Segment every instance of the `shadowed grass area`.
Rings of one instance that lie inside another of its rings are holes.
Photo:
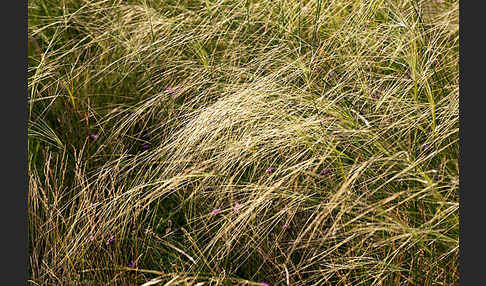
[[[259,285],[435,285],[458,285],[459,215],[459,143],[459,70],[458,1],[381,0],[251,1],[207,0],[201,1],[34,0],[29,2],[29,171],[29,281],[31,285]]]

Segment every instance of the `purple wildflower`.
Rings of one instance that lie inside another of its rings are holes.
[[[90,57],[90,52],[88,50],[86,53],[86,57]]]
[[[380,98],[381,97],[381,93],[379,92],[378,91],[375,95],[375,98]]]
[[[328,174],[329,173],[329,169],[327,168],[325,169],[323,169],[320,173],[321,175]]]
[[[271,167],[267,169],[266,172],[267,173],[269,174],[274,172],[275,168]]]
[[[98,135],[92,134],[88,136],[90,137],[90,138],[94,140],[98,139],[100,137]]]
[[[94,241],[95,237],[94,239],[94,236],[90,236],[89,240],[90,242]]]
[[[428,144],[424,143],[423,146],[424,149],[426,149],[430,146]]]
[[[235,207],[233,208],[235,212],[238,211],[241,207],[241,203],[240,205],[237,201],[235,204]]]
[[[215,215],[219,213],[220,211],[221,213],[221,208],[216,208],[218,209],[214,209],[211,213],[211,215]]]
[[[266,282],[260,282],[261,285],[266,286],[270,286],[270,284]]]
[[[175,91],[171,88],[169,87],[170,88],[166,88],[165,91],[166,92],[170,94],[174,94]]]
[[[108,245],[114,242],[114,235],[113,235],[107,240],[106,245]]]
[[[282,227],[282,230],[287,230],[291,227],[287,224],[284,224]]]
[[[150,145],[148,144],[145,144],[141,147],[145,150],[150,148]]]
[[[129,264],[128,265],[129,268],[135,268],[135,264],[133,260],[130,260]]]

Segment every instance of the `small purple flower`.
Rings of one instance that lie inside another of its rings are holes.
[[[237,201],[235,204],[235,207],[233,208],[236,213],[241,207],[241,203],[240,205]]]
[[[379,92],[378,91],[375,95],[375,98],[380,98],[381,97],[381,93]]]
[[[133,260],[130,260],[129,264],[128,265],[129,268],[135,268],[135,264]]]
[[[423,146],[424,149],[426,149],[430,146],[428,144],[424,143]]]
[[[284,224],[282,227],[282,230],[287,230],[291,227],[287,224]]]
[[[100,137],[98,135],[92,134],[88,136],[90,137],[90,138],[94,140],[98,139]]]
[[[150,148],[150,145],[149,144],[145,144],[141,147],[145,150],[146,150]]]
[[[270,286],[270,284],[266,282],[261,282],[259,283],[263,286]]]
[[[329,173],[329,169],[327,168],[325,169],[323,169],[320,173],[321,175],[328,174]]]
[[[269,174],[274,172],[275,170],[275,168],[271,167],[267,169],[266,172],[267,173]]]
[[[90,242],[94,241],[94,239],[95,239],[93,235],[91,235],[89,239]]]
[[[169,87],[170,88],[166,88],[165,91],[166,92],[170,94],[174,94],[175,91],[171,88]]]
[[[113,235],[107,240],[106,245],[108,245],[114,242],[114,235]]]
[[[86,53],[86,57],[90,57],[90,52],[88,50]]]
[[[214,209],[211,213],[211,215],[215,215],[221,212],[221,208],[216,208],[218,209]]]

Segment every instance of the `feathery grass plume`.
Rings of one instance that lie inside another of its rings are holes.
[[[154,283],[169,285],[197,284],[244,285],[267,283],[274,285],[395,285],[413,283],[422,286],[458,284],[459,210],[459,72],[458,1],[363,1],[247,1],[244,7],[237,1],[152,1],[59,1],[31,0],[28,9],[28,93],[29,111],[28,162],[29,280],[35,285],[139,285]],[[233,207],[233,215],[208,219],[208,215],[226,205]],[[103,137],[102,144],[89,144],[98,138],[87,137],[94,130]],[[101,238],[116,233],[108,249]],[[136,271],[127,266],[127,258],[137,262]],[[291,231],[285,231],[282,222],[291,222]]]

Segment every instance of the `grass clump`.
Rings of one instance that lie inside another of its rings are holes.
[[[35,0],[29,2],[29,193],[28,198],[30,278],[31,285],[244,285],[380,285],[457,285],[459,276],[457,269],[459,240],[458,191],[459,180],[458,1],[285,1],[163,1]]]

